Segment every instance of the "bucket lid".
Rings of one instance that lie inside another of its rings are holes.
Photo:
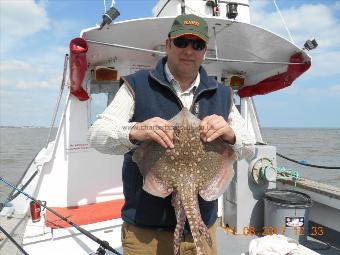
[[[266,192],[265,194],[265,198],[266,200],[282,204],[298,206],[310,206],[312,205],[312,201],[309,195],[297,191],[291,190],[280,190],[274,189],[276,190],[271,190]]]

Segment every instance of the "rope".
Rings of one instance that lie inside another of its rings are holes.
[[[298,161],[287,157],[281,154],[277,153],[275,154],[278,155],[278,156],[295,163],[305,166],[317,168],[330,169],[335,169],[340,170],[340,166],[337,166],[333,167],[335,166],[329,167],[331,166],[325,166],[319,165],[309,164],[305,161]]]
[[[277,4],[276,5],[276,1],[274,0],[273,1],[277,11],[279,14],[282,20],[284,26],[289,36],[291,42],[294,43],[294,41],[290,32],[284,19]]]
[[[104,12],[105,14],[107,9],[106,4],[106,0],[102,0],[104,1]]]
[[[105,14],[107,10],[106,1],[106,0],[102,0],[104,1],[104,12]],[[110,8],[111,6],[112,8],[115,4],[115,0],[112,0]]]
[[[305,161],[300,161],[290,158],[279,153],[276,153],[276,155],[292,162],[305,166],[317,168],[328,169],[333,169],[340,170],[340,166],[327,166],[319,165],[309,164]],[[267,145],[266,143],[260,142],[256,142],[256,144],[261,145]]]
[[[276,170],[278,175],[281,175],[276,178],[279,179],[286,180],[290,180],[294,181],[294,186],[296,187],[297,182],[300,178],[300,175],[298,171],[290,169],[286,169],[285,167],[277,167]]]
[[[185,6],[186,10],[189,10],[190,12],[190,14],[194,14],[198,16],[204,16],[204,13],[198,12],[198,11],[194,9],[189,6]]]
[[[166,6],[171,0],[168,0],[163,6],[156,16],[157,18]]]

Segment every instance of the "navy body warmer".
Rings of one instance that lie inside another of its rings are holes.
[[[124,160],[122,173],[123,183],[123,190],[125,197],[125,204],[122,209],[122,217],[124,221],[142,227],[168,230],[173,231],[176,225],[176,221],[174,209],[171,204],[171,195],[165,198],[156,197],[142,190],[143,178],[137,166],[132,160],[133,150],[124,155]],[[153,117],[159,117],[168,120],[173,117],[182,109],[183,105],[168,81],[165,74],[164,65],[167,58],[163,58],[158,63],[154,70],[143,70],[122,78],[122,82],[126,84],[133,94],[135,101],[135,110],[131,122],[142,122]],[[201,66],[200,71],[200,83],[195,92],[193,103],[190,111],[200,119],[213,114],[221,115],[227,120],[230,110],[232,93],[230,87],[217,83],[214,79],[209,78],[205,70]],[[203,221],[207,226],[211,226],[217,220],[217,200],[208,202],[199,197],[199,205]]]

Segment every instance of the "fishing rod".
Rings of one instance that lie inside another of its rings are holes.
[[[103,255],[105,255],[105,250],[108,250],[115,254],[119,255],[123,255],[110,246],[108,242],[100,239],[95,236],[88,231],[75,224],[75,223],[64,217],[52,209],[48,207],[43,203],[37,200],[23,191],[17,187],[13,185],[0,176],[0,181],[1,181],[12,188],[19,192],[39,205],[52,213],[78,230],[80,232],[91,239],[95,242],[99,244],[100,246],[98,249],[96,254]]]
[[[3,232],[10,241],[25,255],[29,255],[15,240],[15,239],[11,237],[11,235],[0,226],[0,231]]]

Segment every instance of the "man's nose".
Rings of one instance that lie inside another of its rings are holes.
[[[184,53],[191,54],[195,51],[194,50],[192,46],[192,43],[189,43],[187,47],[185,47],[184,51],[186,52]]]

